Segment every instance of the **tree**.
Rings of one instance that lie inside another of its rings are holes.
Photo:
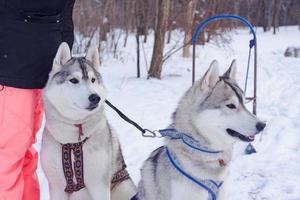
[[[140,36],[143,32],[144,28],[144,21],[143,14],[142,10],[144,9],[142,1],[137,1],[135,7],[136,25],[136,33],[137,51],[137,78],[140,78]]]
[[[185,11],[185,14],[186,24],[184,28],[185,30],[184,44],[186,44],[191,41],[192,37],[192,29],[194,17],[195,9],[196,9],[196,5],[197,1],[195,0],[188,0]],[[190,55],[190,50],[189,52],[190,46],[191,45],[186,45],[183,49],[183,57],[189,57]]]
[[[272,1],[268,0],[258,0],[257,3],[257,8],[256,21],[256,25],[262,25],[263,27],[264,32],[269,31],[271,27],[271,21],[272,17],[271,12],[272,8],[271,10],[272,4],[271,6]]]
[[[153,51],[150,68],[148,73],[148,77],[152,77],[160,79],[161,78],[162,62],[163,56],[163,52],[165,40],[165,36],[167,25],[168,18],[169,14],[170,0],[157,0],[158,6],[157,21],[155,29],[155,38]]]
[[[281,1],[279,0],[274,0],[273,5],[273,16],[272,20],[273,30],[273,34],[276,34],[276,30],[278,26],[278,20],[280,8]]]
[[[132,13],[133,7],[134,9],[133,3],[135,3],[135,1],[124,1],[124,7],[123,5],[124,11],[124,18],[126,19],[124,23],[125,32],[124,45],[122,46],[126,47],[127,43],[128,35],[131,28],[132,16],[133,16]]]

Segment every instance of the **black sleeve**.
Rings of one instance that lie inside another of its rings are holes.
[[[73,44],[74,40],[74,28],[72,16],[73,12],[73,8],[74,6],[75,0],[67,0],[63,13],[62,20],[62,39],[63,41],[68,43],[69,47],[72,49]]]

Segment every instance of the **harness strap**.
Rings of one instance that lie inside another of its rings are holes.
[[[83,125],[81,124],[75,124],[74,126],[78,128],[78,133],[79,131],[78,138],[79,143],[81,140],[81,136],[85,135],[84,134],[83,131]]]
[[[209,197],[208,200],[216,200],[217,198],[217,194],[221,186],[222,186],[223,182],[216,181],[212,180],[200,180],[193,177],[182,169],[178,163],[177,164],[176,159],[173,153],[166,147],[165,146],[166,150],[167,156],[170,161],[176,170],[182,174],[184,176],[196,184],[200,187],[204,189],[209,193]]]
[[[130,179],[130,177],[128,171],[126,170],[126,166],[127,165],[123,164],[122,169],[118,171],[114,174],[112,179],[111,182],[111,190],[112,190],[120,183],[128,179]]]
[[[171,139],[178,139],[182,140],[182,142],[191,148],[202,152],[216,154],[221,153],[224,151],[210,149],[210,148],[203,145],[197,140],[196,140],[190,136],[184,133],[180,132],[175,129],[169,128],[171,129],[165,129],[159,130],[159,134],[160,133],[162,137],[167,137]]]
[[[83,188],[85,187],[84,180],[83,159],[83,154],[82,145],[86,142],[88,138],[86,138],[82,141],[77,143],[72,143],[62,144],[62,162],[64,174],[66,180],[67,186],[66,184],[65,192],[69,193],[73,193],[74,191],[78,191]],[[73,151],[74,161],[73,166],[72,163],[71,154]],[[75,173],[76,185],[73,180],[74,173],[74,171]],[[73,168],[74,166],[74,170],[73,172]]]

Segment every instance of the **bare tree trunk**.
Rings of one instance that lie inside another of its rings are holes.
[[[300,16],[299,17],[298,19],[299,30],[300,30]],[[299,14],[300,15],[300,14]]]
[[[257,7],[256,22],[256,26],[262,25],[263,27],[264,32],[270,30],[270,10],[271,10],[269,5],[268,0],[258,0],[257,3]]]
[[[169,13],[170,0],[157,0],[158,2],[158,9],[157,22],[155,30],[155,37],[153,53],[150,68],[148,73],[148,77],[154,77],[160,79],[161,77],[163,53],[165,38],[167,23]]]
[[[135,3],[135,15],[136,21],[135,19],[136,29],[136,33],[137,51],[137,78],[140,78],[140,35],[143,33],[144,29],[144,24],[143,11],[144,9],[143,2],[141,1]]]
[[[144,6],[144,28],[143,32],[144,36],[144,43],[148,42],[147,41],[147,38],[149,30],[149,0],[143,0]]]
[[[120,39],[122,34],[122,30],[119,30],[119,32],[117,36],[117,39],[114,35],[114,39],[112,41],[113,46],[113,50],[114,58],[115,58],[119,57],[117,55],[117,51],[119,44]],[[115,33],[113,34],[115,35]]]
[[[273,34],[276,34],[276,30],[278,26],[278,20],[280,8],[280,4],[281,4],[280,0],[274,0],[273,3],[273,17],[272,21],[273,29]]]
[[[124,42],[123,47],[126,47],[128,38],[128,29],[126,29],[125,34]]]
[[[262,0],[262,2],[263,8],[262,6],[263,12],[263,18],[262,22],[263,24],[263,28],[264,32],[267,32],[269,28],[268,27],[268,21],[267,23],[268,13],[269,15],[268,10],[266,4],[266,0]]]
[[[185,30],[184,45],[191,41],[192,37],[192,30],[194,15],[196,4],[196,0],[189,0],[188,4],[187,4],[185,12],[186,14],[185,19],[186,17],[186,21]],[[183,49],[183,57],[187,58],[190,57],[190,45],[186,45]]]
[[[256,23],[255,25],[255,20],[252,16],[252,15],[254,8],[255,5],[252,0],[248,1],[246,1],[247,9],[247,18],[251,25],[252,23],[255,27]],[[260,11],[256,10],[255,10],[256,13]]]
[[[289,1],[285,3],[283,1],[282,4],[282,8],[281,6],[283,13],[283,26],[286,26],[287,24],[287,20],[290,10],[290,8],[291,2]]]
[[[218,1],[216,0],[211,0],[210,3],[210,5],[209,16],[213,16],[217,13]],[[213,27],[208,29],[206,33],[207,33],[207,37],[205,41],[205,33],[203,33],[204,37],[204,44],[207,43],[209,43],[210,40],[212,35],[213,35],[216,28],[220,26],[216,25]],[[221,23],[219,22],[215,22],[215,24],[217,23]]]
[[[170,43],[172,32],[172,24],[168,32],[167,43],[168,45]]]
[[[130,9],[129,6],[130,2],[129,2],[125,0],[124,3],[124,11],[126,20],[125,21],[125,35],[123,47],[126,47],[127,43],[128,35],[130,27],[130,20],[128,18],[131,16],[128,11]]]
[[[267,0],[262,0],[263,2],[263,26],[264,32],[269,31],[271,28],[272,16],[271,9],[272,11],[271,7],[272,7],[271,1]]]
[[[174,27],[173,19],[171,19],[171,16],[168,21],[168,33],[167,40],[167,44],[169,44],[171,40],[172,31]],[[170,17],[172,12],[173,12],[175,4],[175,2],[171,0],[170,5],[171,3],[170,8]]]
[[[241,3],[240,0],[235,0],[234,3],[234,15],[239,15],[240,3]]]
[[[239,11],[240,9],[240,4],[241,4],[240,0],[235,0],[234,3],[234,7],[233,11],[234,15],[240,15]],[[238,25],[238,22],[236,21],[231,21],[231,22],[234,28],[235,26],[235,29]]]
[[[263,1],[258,1],[257,4],[257,9],[256,7],[257,12],[256,13],[255,26],[259,26],[260,24],[260,20],[262,15],[262,11]]]
[[[107,34],[109,31],[109,25],[108,21],[109,21],[108,17],[108,13],[112,11],[112,7],[110,2],[109,1],[105,1],[102,9],[103,13],[101,21],[100,31],[100,35],[99,42],[106,41],[107,41]]]
[[[139,33],[138,31],[136,35],[137,49],[137,78],[140,78],[140,44],[139,37]]]
[[[91,35],[90,33],[89,39],[87,43],[86,47],[85,51],[86,50],[90,47],[92,39],[93,39],[95,34],[97,30],[97,28],[93,28],[95,29],[91,30]]]

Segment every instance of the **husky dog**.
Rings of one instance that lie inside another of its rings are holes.
[[[234,60],[229,69],[223,76],[219,76],[218,63],[214,60],[202,78],[191,87],[181,99],[173,117],[173,123],[169,126],[178,133],[185,133],[190,138],[209,149],[217,150],[215,153],[199,151],[184,143],[183,140],[173,139],[165,139],[165,146],[159,148],[152,152],[150,156],[145,162],[141,170],[142,177],[138,187],[137,199],[142,200],[180,200],[187,199],[192,200],[223,199],[231,199],[226,197],[226,169],[231,159],[233,143],[240,140],[248,142],[253,141],[255,136],[265,128],[266,124],[261,121],[247,110],[244,104],[244,97],[243,92],[235,82],[236,64]],[[214,199],[209,191],[214,189],[208,186],[208,183],[218,189],[214,191]],[[224,181],[222,186],[220,181]]]
[[[43,96],[46,118],[46,127],[43,135],[42,142],[41,156],[42,166],[48,180],[51,200],[111,200],[129,200],[136,192],[136,188],[125,169],[125,165],[119,143],[115,132],[111,128],[104,113],[104,104],[106,97],[106,92],[99,73],[99,54],[97,48],[93,47],[88,50],[85,58],[81,57],[77,58],[71,58],[69,46],[65,43],[62,43],[59,48],[54,61],[52,70],[50,73],[48,82],[43,92]]]

